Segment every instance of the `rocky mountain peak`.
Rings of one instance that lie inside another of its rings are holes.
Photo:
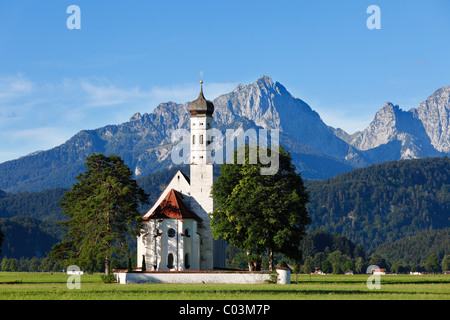
[[[417,109],[413,109],[412,111],[417,118],[421,120],[426,131],[431,140],[431,142],[435,149],[442,152],[449,153],[450,151],[450,85],[437,90],[417,107]]]
[[[138,112],[136,113],[130,118],[130,122],[135,121],[141,120],[142,119],[142,115]]]
[[[388,102],[376,113],[371,123],[364,131],[349,135],[342,130],[328,127],[311,107],[301,99],[293,97],[282,84],[275,82],[268,76],[261,76],[253,83],[245,85],[240,84],[232,91],[214,99],[214,119],[216,127],[223,132],[227,129],[280,129],[280,143],[290,151],[297,167],[310,178],[325,178],[341,172],[372,163],[411,158],[437,156],[450,152],[450,86],[437,90],[415,109],[404,111],[398,106]],[[110,125],[94,130],[83,130],[63,144],[52,149],[32,154],[19,159],[0,164],[0,189],[9,190],[41,190],[47,188],[71,185],[77,175],[84,166],[85,157],[94,153],[117,154],[138,175],[144,175],[172,165],[170,154],[173,147],[171,136],[176,129],[189,129],[190,117],[188,102],[181,104],[167,102],[159,104],[151,113],[135,113],[128,122],[118,125]]]
[[[368,127],[349,142],[359,150],[368,150],[387,143],[395,138],[398,131],[396,127],[396,122],[397,122],[399,113],[403,112],[398,106],[391,103],[392,102],[387,102],[375,115],[372,121]]]

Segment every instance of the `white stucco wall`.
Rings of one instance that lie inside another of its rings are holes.
[[[192,219],[164,219],[160,220],[152,219],[145,224],[146,233],[141,234],[141,241],[138,241],[138,267],[142,267],[142,255],[145,255],[146,265],[147,271],[174,271],[199,270],[200,264],[199,248],[200,246],[200,237],[197,233],[197,222]],[[168,262],[169,253],[173,256],[173,267],[169,269]],[[189,267],[185,264],[186,254],[189,254]],[[169,230],[174,229],[174,236],[169,238]],[[160,235],[155,237],[156,233]]]
[[[240,284],[253,284],[262,283],[270,278],[270,273],[258,272],[204,272],[134,272],[130,273],[124,272],[114,273],[120,284],[137,283],[217,283]]]

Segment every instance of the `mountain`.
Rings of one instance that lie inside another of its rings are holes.
[[[416,108],[412,110],[412,113],[421,121],[426,132],[430,138],[431,142],[435,149],[441,152],[448,153],[450,152],[450,85],[437,90]]]
[[[180,104],[170,102],[159,104],[152,113],[134,114],[129,121],[118,125],[109,125],[93,130],[83,130],[63,144],[47,151],[36,152],[27,156],[0,164],[0,189],[7,191],[37,191],[59,187],[70,187],[79,173],[85,169],[84,162],[87,156],[93,153],[115,154],[120,156],[135,173],[137,177],[142,176],[173,165],[170,154],[174,145],[171,140],[172,133],[178,129],[189,129],[189,118],[188,103]],[[273,82],[268,76],[262,76],[255,83],[247,85],[239,85],[231,92],[213,100],[215,107],[215,127],[225,133],[225,129],[248,129],[269,128],[280,129],[280,142],[291,152],[295,164],[306,178],[323,178],[330,177],[368,163],[360,158],[356,149],[334,135],[333,130],[324,124],[319,115],[303,101],[294,97],[278,82]]]
[[[354,242],[368,248],[373,248],[382,243],[395,241],[403,237],[411,236],[425,230],[449,228],[450,224],[449,216],[450,208],[450,159],[446,156],[433,158],[393,161],[353,170],[329,179],[307,183],[307,187],[310,197],[310,202],[307,206],[312,222],[308,227],[310,231],[320,228],[326,232],[342,234]]]
[[[323,122],[318,113],[312,110],[310,106],[300,99],[294,97],[288,92],[284,86],[277,82],[274,83],[269,77],[263,76],[254,83],[246,86],[239,85],[230,93],[221,96],[214,100],[216,121],[228,125],[240,118],[246,118],[252,121],[258,126],[265,128],[269,128],[278,129],[282,132],[296,141],[307,144],[323,154],[335,157],[339,159],[343,159],[350,153],[354,152],[353,148],[335,135],[333,131]]]
[[[6,192],[2,198],[0,191],[0,218],[11,218],[15,216],[19,216],[28,217],[44,221],[51,222],[60,221],[64,219],[61,209],[58,204],[61,200],[61,198],[68,189],[58,188],[35,192],[29,192],[7,193]]]
[[[308,211],[312,221],[307,230],[310,234],[318,229],[330,233],[343,235],[354,243],[387,256],[395,257],[394,262],[402,256],[402,252],[410,256],[422,248],[419,241],[413,246],[407,247],[400,245],[417,234],[427,231],[450,229],[449,213],[450,209],[450,160],[447,156],[434,158],[395,161],[352,170],[329,179],[318,181],[305,180],[310,199]],[[43,255],[54,244],[60,240],[63,230],[56,222],[64,219],[61,208],[57,205],[65,189],[52,189],[39,192],[22,192],[15,194],[7,193],[0,201],[0,228],[5,235],[2,254],[12,257]],[[151,194],[150,203],[154,203],[175,172],[180,169],[189,176],[189,169],[187,165],[165,169],[137,179],[138,184],[147,192]],[[139,209],[143,214],[150,206],[143,206]],[[393,245],[378,246],[384,243],[392,243]],[[419,257],[428,257],[423,252]],[[349,248],[350,252],[355,248]]]
[[[364,130],[350,137],[344,131],[336,134],[340,136],[354,147],[363,152],[363,155],[371,161],[377,163],[393,160],[421,158],[426,157],[442,156],[450,153],[450,86],[437,90],[416,108],[408,111],[404,111],[398,106],[388,102],[377,112],[369,126]]]
[[[240,132],[250,129],[280,129],[280,143],[291,153],[294,164],[304,177],[310,179],[323,179],[371,164],[394,160],[440,156],[450,153],[450,138],[449,111],[450,87],[439,89],[416,109],[404,111],[388,102],[375,116],[369,127],[362,131],[350,135],[341,130],[327,126],[316,112],[304,101],[291,95],[283,85],[263,75],[256,82],[246,85],[239,84],[232,92],[220,96],[213,100],[215,107],[214,118],[216,127],[224,134],[228,128]],[[181,104],[169,102],[159,104],[151,113],[135,113],[130,120],[119,125],[109,125],[93,130],[83,130],[61,145],[49,150],[36,152],[20,158],[0,164],[0,189],[7,191],[39,191],[56,187],[68,188],[73,184],[77,175],[85,169],[84,162],[91,153],[116,154],[134,171],[137,178],[162,169],[172,167],[171,152],[175,144],[171,140],[172,133],[178,129],[189,129],[189,119],[188,102]]]
[[[444,228],[446,229],[432,230],[427,230],[412,236],[405,237],[391,243],[383,243],[375,249],[375,253],[383,257],[387,260],[392,262],[393,261],[405,265],[409,265],[413,264],[418,265],[423,265],[431,254],[436,254],[441,261],[444,257],[450,253],[450,228]]]
[[[54,244],[62,240],[65,231],[57,222],[44,222],[33,218],[20,216],[16,216],[11,218],[0,218],[0,228],[4,235],[4,240],[2,246],[2,257],[14,258],[27,257],[38,257],[38,258],[46,256]]]

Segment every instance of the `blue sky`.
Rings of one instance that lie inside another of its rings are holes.
[[[412,1],[389,0],[303,1],[194,1],[154,1],[140,0],[118,1],[83,0],[1,0],[0,5],[0,163],[35,151],[49,149],[62,143],[82,129],[94,129],[109,124],[119,124],[126,121],[136,112],[150,112],[161,102],[173,101],[183,103],[195,99],[198,93],[199,71],[204,70],[205,94],[211,100],[221,94],[229,92],[238,84],[253,83],[260,75],[268,75],[285,86],[292,94],[308,103],[328,125],[342,128],[350,133],[365,128],[387,100],[406,110],[415,107],[440,87],[450,85],[450,0]],[[66,11],[71,4],[81,8],[81,30],[69,30],[65,24],[70,15]],[[381,30],[368,30],[366,20],[371,16],[366,11],[370,5],[378,5],[381,11]]]

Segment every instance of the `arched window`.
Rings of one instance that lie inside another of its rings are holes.
[[[186,252],[184,262],[186,270],[187,269],[191,268],[190,267],[190,256],[188,252],[187,254]]]
[[[192,138],[192,144],[195,144],[195,135],[193,135]]]
[[[187,227],[185,230],[185,235],[186,237],[190,237],[191,236],[190,231],[189,227],[188,229]]]
[[[203,135],[200,135],[200,139],[199,143],[202,144],[203,144]]]
[[[174,268],[174,258],[172,253],[169,253],[167,259],[167,267],[170,269]]]
[[[168,229],[167,233],[169,237],[174,237],[176,232],[175,231],[173,228],[169,228],[171,229]]]

